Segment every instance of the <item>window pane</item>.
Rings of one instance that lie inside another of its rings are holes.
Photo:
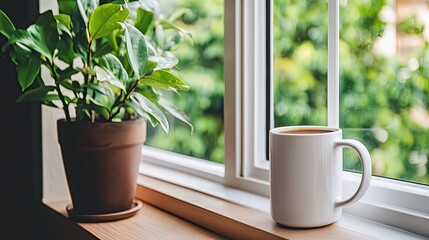
[[[223,0],[204,1],[198,0],[160,0],[162,14],[168,18],[183,10],[184,15],[179,15],[175,23],[179,26],[193,33],[193,42],[182,45],[174,51],[179,59],[179,67],[183,73],[183,78],[191,87],[191,91],[179,94],[170,94],[171,100],[180,109],[189,115],[196,131],[192,134],[189,127],[181,122],[170,119],[171,127],[169,135],[165,134],[160,127],[149,129],[147,145],[156,147],[195,157],[223,163],[224,159],[223,105],[224,99],[223,64],[224,51],[223,42],[224,33],[223,26]]]
[[[275,126],[296,125],[302,124],[321,125],[327,125],[327,23],[328,19],[327,14],[327,2],[309,0],[305,1],[285,0],[274,0],[273,10],[274,14],[273,25],[273,52],[274,56],[273,77]]]
[[[410,1],[406,0],[387,1],[350,0],[342,1],[340,21],[341,25],[340,58],[340,124],[344,131],[344,137],[360,139],[369,148],[373,162],[373,173],[377,175],[429,184],[428,164],[429,144],[429,115],[428,110],[429,80],[428,21],[429,11],[427,2],[423,0]],[[345,168],[351,170],[360,169],[357,156],[345,150]]]
[[[429,113],[428,109],[429,97],[429,8],[427,2],[423,0],[372,1],[368,0],[345,0],[340,2],[340,127],[344,129],[344,137],[360,139],[369,149],[373,160],[373,171],[375,175],[429,184],[429,166],[428,161],[429,147]],[[327,69],[327,42],[328,18],[327,1],[314,1],[274,0],[273,38],[274,44],[274,114],[275,126],[312,124],[325,125],[327,121],[326,115]],[[352,171],[361,169],[357,155],[352,150],[344,150],[344,168]]]

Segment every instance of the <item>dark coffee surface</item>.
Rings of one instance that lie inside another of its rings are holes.
[[[303,128],[305,129],[294,129],[281,131],[280,133],[287,134],[320,134],[334,132],[333,130],[323,129],[307,129]]]

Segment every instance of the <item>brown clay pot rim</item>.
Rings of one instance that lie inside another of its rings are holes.
[[[58,141],[61,145],[66,147],[75,146],[84,146],[92,148],[119,146],[127,146],[135,144],[143,144],[146,139],[146,135],[141,132],[141,134],[129,134],[136,126],[145,126],[137,129],[146,129],[146,121],[142,118],[136,119],[118,122],[97,122],[93,123],[84,121],[74,121],[68,122],[64,119],[57,120]],[[110,138],[111,134],[117,137],[115,138]]]
[[[79,125],[77,124],[88,125],[93,125],[110,124],[123,124],[128,122],[145,121],[147,121],[143,118],[140,118],[127,120],[116,122],[94,122],[80,121],[76,121],[76,119],[75,118],[71,118],[71,121],[66,121],[66,119],[62,118],[60,119],[58,119],[57,122],[63,124],[72,124]]]

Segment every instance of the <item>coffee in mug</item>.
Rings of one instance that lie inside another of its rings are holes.
[[[305,128],[301,129],[296,129],[286,130],[280,133],[287,134],[318,134],[332,132],[332,130],[326,129],[318,129]]]

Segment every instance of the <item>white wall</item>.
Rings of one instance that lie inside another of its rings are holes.
[[[46,202],[62,201],[71,199],[70,197],[65,175],[60,149],[57,139],[56,122],[57,119],[64,118],[64,114],[61,110],[50,107],[42,106],[42,143],[43,165],[43,201]],[[52,9],[54,13],[58,11],[56,0],[39,0],[40,13],[47,10]],[[44,79],[49,79],[49,73],[45,71],[42,71],[42,75]]]

